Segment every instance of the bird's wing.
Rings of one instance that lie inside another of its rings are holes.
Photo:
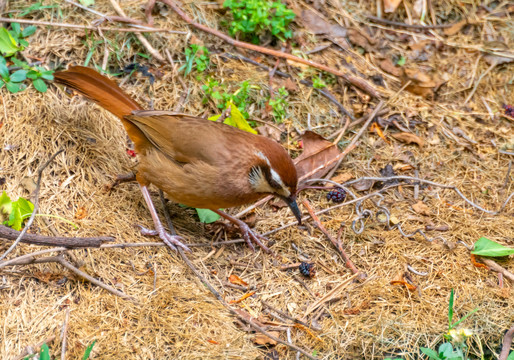
[[[124,118],[139,128],[153,145],[171,159],[180,163],[189,163],[197,161],[204,161],[213,164],[233,156],[235,151],[243,147],[256,136],[227,125],[184,114],[162,111],[138,111]]]

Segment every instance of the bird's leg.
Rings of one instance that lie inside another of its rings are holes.
[[[187,251],[191,250],[179,240],[184,240],[179,236],[175,235],[171,235],[165,231],[165,229],[160,220],[157,213],[152,200],[149,192],[146,186],[140,185],[140,188],[144,199],[148,207],[155,225],[155,230],[161,239],[172,249],[176,250],[175,246],[178,246],[182,248]],[[154,232],[149,231],[150,235]]]
[[[255,251],[255,247],[252,243],[252,241],[258,245],[267,253],[271,252],[269,248],[263,244],[261,240],[267,241],[267,239],[259,234],[255,232],[253,232],[247,224],[241,220],[231,216],[219,210],[211,210],[213,211],[236,225],[239,227],[243,237],[251,249]]]

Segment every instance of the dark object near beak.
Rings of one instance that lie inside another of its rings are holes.
[[[291,196],[284,199],[287,204],[295,216],[298,221],[299,225],[301,225],[301,220],[302,216],[301,212],[298,207],[296,200],[296,196],[294,195]]]

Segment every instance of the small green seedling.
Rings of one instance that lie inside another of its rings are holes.
[[[198,72],[203,72],[209,67],[210,63],[209,52],[206,47],[195,44],[191,44],[188,48],[185,49],[186,63],[179,68],[179,71],[184,71],[184,76],[187,76],[192,70],[194,66]]]
[[[39,355],[39,360],[51,360],[50,351],[50,350],[47,344],[46,343],[41,346],[41,347]],[[88,360],[94,345],[95,345],[96,341],[96,340],[88,346],[87,347],[82,358],[82,360]],[[37,354],[33,354],[25,357],[24,356],[24,360],[28,360],[33,359],[37,356]]]
[[[282,87],[277,90],[278,94],[274,98],[269,100],[269,105],[271,106],[274,119],[277,123],[281,123],[286,118],[287,112],[287,108],[290,106],[286,99],[289,94],[285,87]]]
[[[326,84],[324,80],[323,80],[320,75],[319,77],[314,77],[312,81],[313,85],[314,88],[318,89],[322,89],[322,88],[326,87]]]
[[[242,34],[242,38],[247,38],[255,43],[259,43],[259,35],[269,32],[275,37],[283,41],[292,37],[292,32],[289,28],[289,24],[295,17],[295,13],[289,9],[281,1],[257,0],[225,0],[223,7],[231,9],[232,20],[230,24],[230,31],[231,35]]]

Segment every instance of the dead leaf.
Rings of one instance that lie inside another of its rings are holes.
[[[291,93],[291,92],[294,93],[298,91],[298,87],[297,83],[290,78],[286,78],[283,84],[283,85],[287,91]]]
[[[233,310],[241,316],[247,322],[252,322],[257,325],[261,327],[265,326],[265,324],[264,324],[251,315],[246,311],[240,308],[236,307],[234,307]]]
[[[294,160],[296,166],[299,178],[307,176],[301,180],[312,178],[320,178],[330,171],[336,164],[335,158],[340,154],[340,152],[336,145],[317,134],[311,131],[306,131],[302,137],[304,152]]]
[[[328,22],[320,16],[314,12],[310,10],[303,10],[301,13],[301,19],[305,27],[310,30],[314,34],[318,35],[320,34],[324,34],[330,37],[337,38],[343,37],[343,38],[347,36],[347,30],[343,27],[337,24],[332,24]]]
[[[434,97],[435,93],[440,86],[445,82],[441,80],[436,79],[420,70],[421,69],[404,68],[401,78],[402,82],[405,84],[409,81],[412,83],[406,87],[408,91],[416,95],[419,95],[425,98],[429,99]]]
[[[257,292],[253,291],[251,292],[245,293],[244,295],[237,299],[229,301],[229,304],[234,304],[239,303],[254,295]]]
[[[391,136],[397,140],[404,142],[408,144],[413,143],[417,144],[420,148],[424,146],[424,140],[414,134],[405,132],[401,132],[403,133],[399,133],[391,134]]]
[[[248,283],[247,283],[241,279],[241,278],[234,274],[231,274],[228,279],[230,283],[244,286],[248,286]]]
[[[267,124],[265,124],[255,128],[258,132],[261,135],[272,139],[278,142],[280,142],[282,132],[275,127],[271,126]]]
[[[375,181],[369,180],[362,180],[352,184],[352,187],[357,191],[364,191],[368,190],[373,186],[374,182]]]
[[[373,45],[375,44],[374,40],[369,37],[364,33],[355,29],[348,29],[347,34],[348,32],[348,37],[351,43],[355,45],[359,46],[368,52],[372,52],[374,50]]]
[[[402,70],[401,68],[396,66],[389,58],[383,60],[378,64],[381,69],[387,73],[388,73],[394,76],[399,77],[402,75]]]
[[[254,339],[254,343],[258,345],[276,345],[277,343],[278,342],[261,333],[257,333]],[[279,332],[277,331],[269,331],[268,333],[273,336],[278,337],[279,337]]]
[[[82,220],[80,219],[84,219],[87,215],[87,210],[82,205],[77,211],[75,215],[75,219]]]
[[[412,205],[412,208],[418,213],[422,215],[426,215],[427,216],[431,215],[431,211],[429,207],[420,200],[416,204]]]
[[[450,27],[444,29],[443,32],[445,35],[450,36],[454,35],[458,33],[462,30],[462,28],[468,24],[468,20],[466,19],[464,19],[460,21],[455,23]]]
[[[219,343],[218,341],[211,339],[207,339],[207,343],[208,342],[212,344],[218,345]]]
[[[401,0],[384,0],[384,12],[387,13],[391,13],[395,12],[401,2]]]
[[[350,180],[354,178],[353,174],[349,173],[341,173],[343,174],[339,174],[331,178],[331,180],[341,184]]]

